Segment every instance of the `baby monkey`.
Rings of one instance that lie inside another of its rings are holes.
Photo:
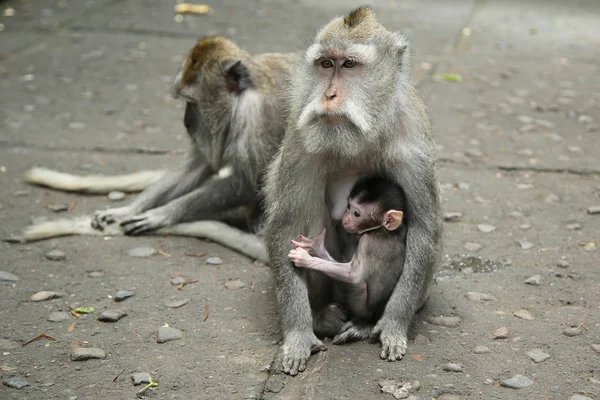
[[[358,180],[351,190],[348,200],[348,205],[342,220],[342,225],[348,233],[358,235],[358,247],[349,263],[341,263],[334,260],[325,248],[324,242],[326,229],[312,239],[300,235],[298,241],[291,240],[296,248],[290,251],[289,258],[298,267],[319,271],[336,280],[342,295],[341,303],[347,307],[353,319],[344,326],[334,339],[333,344],[369,338],[373,327],[382,314],[401,274],[404,262],[406,242],[406,226],[402,223],[405,204],[405,197],[401,188],[390,181],[379,177],[369,177]]]

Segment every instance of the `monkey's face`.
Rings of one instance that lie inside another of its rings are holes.
[[[354,199],[350,199],[348,203],[347,209],[342,220],[343,227],[347,232],[355,234],[360,234],[373,229],[379,228],[381,224],[377,222],[378,206],[374,204],[362,204]]]

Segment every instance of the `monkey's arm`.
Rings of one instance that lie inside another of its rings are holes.
[[[330,277],[336,280],[352,284],[359,284],[363,282],[364,278],[362,272],[364,270],[357,259],[353,258],[349,263],[339,263],[334,261],[324,260],[320,258],[312,256],[303,248],[296,248],[298,249],[291,250],[288,256],[293,263],[298,267],[305,268],[321,272]]]
[[[127,206],[98,211],[94,213],[92,224],[95,228],[101,228],[106,224],[110,224],[114,222],[127,220],[137,214],[147,210],[164,204],[173,199],[181,196],[196,188],[208,179],[213,173],[213,172],[203,158],[198,152],[194,151],[184,165],[176,170],[167,172],[159,181],[149,187],[134,199],[134,201]]]
[[[229,210],[246,204],[248,198],[251,194],[252,188],[241,174],[233,174],[224,178],[217,178],[207,181],[198,188],[163,205],[129,217],[121,222],[126,234],[135,235],[172,225],[177,223],[210,218],[216,214],[225,210]]]
[[[395,179],[405,191],[407,202],[408,220],[407,229],[406,252],[402,275],[396,284],[393,292],[387,304],[382,317],[376,325],[374,333],[379,335],[382,345],[381,358],[393,361],[401,359],[406,352],[408,328],[416,312],[426,301],[434,271],[441,255],[442,237],[441,213],[435,168],[430,156],[429,161],[421,160],[415,160],[405,163],[405,167]]]
[[[291,242],[295,247],[299,247],[307,250],[309,254],[316,257],[321,259],[330,261],[335,262],[333,258],[329,253],[325,247],[324,240],[326,232],[326,228],[324,228],[322,232],[318,235],[316,235],[312,240],[302,235],[298,235],[299,241],[292,240]]]

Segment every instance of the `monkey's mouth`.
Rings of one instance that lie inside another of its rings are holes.
[[[320,117],[321,121],[327,125],[335,125],[344,123],[348,121],[348,120],[344,115],[338,114],[321,114]]]

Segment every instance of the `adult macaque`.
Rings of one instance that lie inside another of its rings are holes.
[[[406,352],[408,329],[417,310],[427,301],[434,270],[441,255],[442,233],[441,214],[435,163],[435,149],[425,108],[412,85],[408,43],[404,37],[383,27],[369,8],[361,7],[340,18],[336,18],[323,28],[305,54],[303,61],[293,75],[290,99],[290,115],[282,146],[270,169],[266,186],[267,222],[265,237],[270,263],[273,268],[283,327],[283,370],[292,375],[304,370],[311,352],[325,348],[313,331],[313,317],[332,303],[331,279],[318,272],[295,267],[288,257],[291,239],[300,234],[310,237],[326,228],[325,246],[333,259],[348,262],[356,250],[356,240],[339,226],[350,190],[359,176],[381,176],[401,187],[406,197],[407,238],[405,260],[394,260],[390,269],[403,270],[373,332],[381,342],[381,358],[393,361],[401,359]]]
[[[182,223],[209,219],[223,221],[251,232],[256,230],[262,218],[260,189],[266,171],[282,140],[287,112],[284,102],[286,82],[298,55],[290,54],[272,54],[250,55],[229,40],[217,36],[199,41],[187,56],[175,80],[174,95],[186,101],[184,124],[191,141],[190,155],[182,167],[173,171],[149,171],[117,176],[75,176],[41,168],[30,169],[25,179],[33,183],[65,190],[93,193],[105,193],[112,190],[133,191],[149,186],[127,206],[97,211],[91,219],[92,226],[101,232],[135,235],[150,233]],[[92,230],[82,225],[89,218],[79,218],[71,222],[67,220],[53,221],[27,228],[18,240],[27,241],[74,234],[94,234]],[[187,225],[182,229],[165,229],[173,234],[182,234],[205,237],[204,227],[210,227],[209,238],[230,246],[239,235],[232,236],[228,230],[222,232],[223,238],[218,237],[219,223]],[[261,247],[262,243],[256,237],[249,247]]]
[[[298,267],[318,271],[339,282],[342,304],[348,308],[353,320],[347,323],[334,338],[333,343],[338,344],[351,340],[357,340],[369,338],[373,327],[382,314],[401,274],[405,255],[406,225],[402,224],[405,199],[401,188],[382,178],[362,178],[353,188],[348,199],[348,207],[342,219],[342,225],[346,231],[359,237],[357,249],[350,262],[344,263],[336,262],[327,251],[324,244],[325,230],[314,238],[310,239],[300,235],[298,241],[291,241],[296,248],[290,251],[289,258]]]

